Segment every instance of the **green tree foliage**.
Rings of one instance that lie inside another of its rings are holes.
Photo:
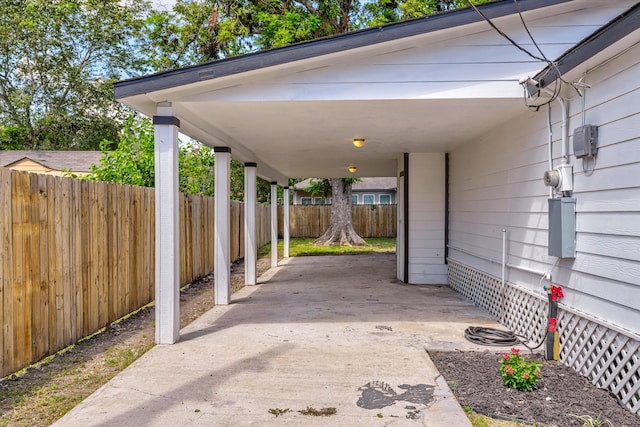
[[[383,25],[389,23],[410,19],[445,11],[466,7],[469,5],[467,0],[408,0],[404,1],[388,0],[376,0],[363,3],[361,12],[359,16],[359,22],[362,27],[369,27]],[[486,3],[494,0],[473,0],[473,4],[479,4]]]
[[[157,70],[169,69],[290,44],[368,27],[375,26],[467,6],[466,0],[372,0],[265,0],[261,1],[241,0],[178,0],[172,11],[160,11],[152,13],[148,18],[148,54]],[[491,0],[474,0],[477,5]]]
[[[314,197],[319,196],[323,197],[325,199],[330,196],[332,188],[330,179],[311,179],[309,182],[309,186],[304,190],[308,192]]]
[[[154,129],[150,119],[131,116],[126,122],[121,136],[115,150],[109,148],[115,144],[111,141],[104,141],[101,147],[102,154],[100,164],[91,166],[91,173],[86,177],[87,179],[150,187],[154,186],[155,163],[154,144]],[[214,196],[214,176],[215,156],[211,148],[197,144],[184,144],[180,147],[179,156],[179,191],[188,194]],[[235,200],[243,200],[243,166],[236,161],[231,161],[231,198]]]
[[[153,126],[149,119],[141,119],[131,116],[126,123],[116,149],[110,150],[114,142],[107,140],[103,141],[100,148],[102,153],[100,164],[91,166],[91,173],[86,176],[87,179],[148,187],[154,187],[154,139]]]
[[[126,115],[123,108],[113,100],[112,82],[143,69],[144,61],[134,43],[144,24],[142,17],[149,4],[142,0],[2,0],[0,4],[0,138],[1,148],[50,149],[96,149],[103,139],[116,140],[119,128]]]
[[[158,11],[150,14],[147,20],[148,27],[149,49],[148,55],[156,69],[161,70],[218,59],[258,50],[287,45],[293,43],[344,32],[356,28],[351,25],[352,19],[358,12],[360,5],[359,0],[323,0],[319,1],[267,0],[262,1],[240,0],[177,0],[172,11]]]
[[[149,43],[149,56],[154,67],[159,70],[168,69],[190,64],[199,63],[263,49],[275,47],[347,31],[351,28],[351,16],[358,11],[359,4],[358,0],[326,1],[318,1],[266,0],[262,1],[240,0],[178,0],[172,11],[157,11],[150,14],[147,20]]]

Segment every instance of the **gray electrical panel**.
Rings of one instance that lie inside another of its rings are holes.
[[[598,146],[598,130],[597,126],[591,125],[584,125],[574,130],[573,139],[573,144],[574,154],[576,158],[591,157],[595,156],[597,154]]]
[[[548,250],[549,255],[561,258],[575,258],[576,250],[576,227],[575,210],[576,198],[564,197],[562,198],[549,199],[549,209]]]

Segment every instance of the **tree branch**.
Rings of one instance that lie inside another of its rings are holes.
[[[306,8],[309,12],[316,16],[320,15],[319,14],[318,10],[316,9],[310,1],[306,0],[296,0],[296,2],[300,4]]]
[[[10,85],[9,80],[4,77],[0,77],[0,99],[3,101],[10,116],[12,116],[14,120],[17,120],[18,115],[13,104],[12,104],[8,94],[8,90]]]

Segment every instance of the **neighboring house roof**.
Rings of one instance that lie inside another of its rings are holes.
[[[362,178],[362,181],[354,184],[353,183],[352,190],[361,191],[395,191],[397,188],[397,179],[394,177],[372,177],[370,178]],[[303,191],[310,186],[310,181],[316,178],[309,178],[294,185],[294,190]]]
[[[16,150],[10,151],[0,151],[0,167],[8,167],[23,160],[30,160],[43,166],[49,169],[61,171],[67,169],[73,172],[77,172],[86,173],[90,172],[90,164],[99,164],[102,153],[98,151],[55,151],[33,150],[28,151]]]

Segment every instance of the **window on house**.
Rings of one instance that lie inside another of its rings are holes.
[[[357,205],[358,203],[358,195],[352,195],[352,203],[353,205]]]
[[[301,200],[301,204],[304,205],[311,205],[313,200],[311,197],[302,197]]]
[[[324,205],[325,203],[325,198],[323,197],[315,197],[313,203],[313,204],[318,205]]]
[[[364,194],[363,197],[363,201],[362,203],[366,205],[371,205],[375,204],[375,195],[373,194]]]
[[[391,195],[387,194],[380,194],[379,197],[379,204],[384,205],[390,205],[391,203]]]

